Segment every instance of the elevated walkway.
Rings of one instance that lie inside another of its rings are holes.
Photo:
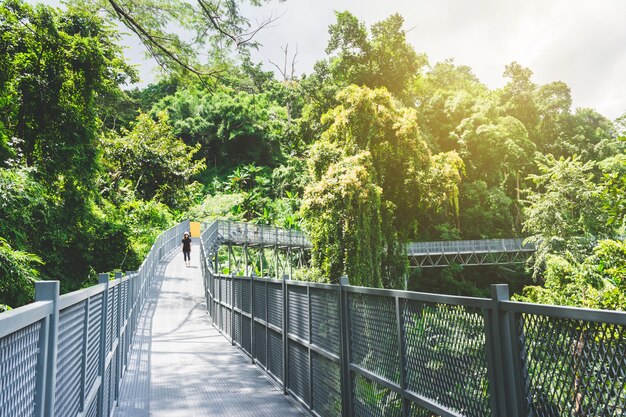
[[[152,282],[129,357],[125,375],[121,383],[116,417],[167,417],[222,416],[227,417],[252,416],[292,416],[309,415],[302,408],[293,402],[238,349],[232,346],[211,324],[203,295],[203,284],[199,258],[199,246],[196,242],[192,248],[192,267],[185,267],[182,254],[176,250],[162,262],[162,271]]]
[[[535,250],[534,244],[524,244],[524,238],[510,238],[508,239],[472,240],[450,241],[416,242],[407,244],[407,255],[412,268],[424,268],[443,267],[453,264],[458,264],[464,266],[493,265],[524,263]]]
[[[475,298],[351,286],[345,276],[338,285],[270,278],[221,272],[219,247],[223,238],[215,222],[202,232],[202,249],[193,245],[193,267],[185,267],[179,252],[181,235],[191,224],[184,222],[160,234],[138,272],[99,275],[99,284],[59,297],[59,281],[36,282],[34,303],[0,314],[0,417],[257,416],[380,417],[422,417],[623,416],[626,405],[626,313],[523,303],[509,300],[507,285],[492,285],[490,298]]]

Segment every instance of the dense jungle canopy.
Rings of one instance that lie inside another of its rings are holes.
[[[15,307],[32,301],[34,279],[59,279],[65,292],[94,284],[97,272],[136,269],[158,233],[182,218],[203,221],[226,218],[306,230],[313,242],[312,266],[299,277],[335,283],[345,273],[352,284],[391,288],[409,289],[481,296],[490,283],[509,282],[522,300],[617,309],[626,308],[626,245],[624,241],[626,201],[626,114],[613,122],[590,108],[573,109],[570,89],[564,82],[534,83],[532,70],[513,61],[503,69],[506,86],[490,90],[467,68],[451,61],[433,62],[406,42],[403,16],[395,14],[369,27],[348,11],[337,12],[326,53],[311,73],[297,76],[284,69],[282,80],[249,59],[256,29],[239,14],[237,0],[189,3],[170,0],[70,2],[62,9],[10,0],[0,0],[0,305]],[[454,265],[442,271],[409,271],[404,247],[408,241],[500,238],[525,236],[539,246],[526,268],[498,267],[462,268]],[[131,88],[138,70],[125,62],[119,30],[121,24],[137,35],[164,70],[159,82],[143,88]],[[168,32],[173,25],[186,29],[186,38]],[[201,50],[210,57],[204,65],[198,57]]]

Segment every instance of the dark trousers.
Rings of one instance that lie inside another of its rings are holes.
[[[184,256],[184,260],[186,261],[189,260],[190,262],[190,251],[183,251]]]

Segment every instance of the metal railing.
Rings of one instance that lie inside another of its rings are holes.
[[[531,244],[524,244],[523,239],[513,238],[509,239],[475,240],[428,242],[415,242],[407,244],[407,254],[410,267],[430,268],[445,267],[454,264],[466,266],[513,264],[525,263],[529,257],[535,252],[535,246]]]
[[[509,301],[507,285],[492,285],[492,299],[473,298],[348,286],[345,277],[340,285],[333,285],[263,278],[219,275],[212,269],[219,227],[213,223],[202,235],[204,274],[207,310],[215,327],[243,351],[271,377],[316,416],[364,416],[523,417],[587,416],[618,417],[626,414],[626,313],[530,304]]]
[[[205,225],[205,228],[210,227],[214,227],[219,234],[223,242],[228,242],[240,245],[246,244],[252,246],[257,245],[287,247],[298,248],[310,248],[311,244],[308,238],[303,232],[296,230],[279,228],[274,226],[260,225],[242,222],[237,222],[229,220],[217,220],[210,225]]]
[[[99,274],[99,285],[59,296],[59,281],[35,282],[35,302],[0,315],[0,417],[52,417],[107,417],[113,414],[119,395],[119,384],[128,360],[128,354],[150,283],[162,258],[179,244],[183,231],[190,229],[188,220],[162,233],[137,272],[117,273],[114,280],[109,280],[109,274]]]
[[[407,253],[412,256],[435,254],[474,253],[493,252],[517,252],[522,251],[535,252],[535,247],[531,244],[524,244],[524,239],[520,238],[511,238],[507,239],[468,240],[450,241],[412,242],[407,244]]]

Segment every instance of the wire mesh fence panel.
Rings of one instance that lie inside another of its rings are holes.
[[[278,327],[282,327],[283,305],[283,298],[282,283],[269,282],[267,283],[268,299],[268,322],[273,325]]]
[[[103,416],[109,416],[110,410],[109,403],[110,405],[110,398],[111,392],[110,388],[111,382],[110,384],[111,378],[111,368],[110,366],[106,368],[104,373],[102,394],[102,409],[100,415]]]
[[[331,353],[338,355],[340,346],[339,333],[339,313],[338,294],[337,290],[330,289],[310,288],[311,304],[311,339],[312,343]]]
[[[393,391],[379,384],[364,377],[359,374],[353,373],[352,378],[354,415],[361,417],[402,417],[402,401],[400,395]]]
[[[340,364],[334,362],[312,351],[312,382],[313,380],[312,392],[313,396],[311,405],[313,410],[322,417],[333,417],[340,416],[342,412],[341,395],[341,371]]]
[[[112,316],[111,325],[111,329],[112,333],[111,338],[111,345],[108,350],[112,350],[113,341],[117,340],[119,321],[118,312],[119,302],[118,293],[119,289],[119,285],[116,286],[109,289],[111,296],[110,300],[111,312],[111,318]]]
[[[288,386],[290,390],[306,404],[310,406],[309,390],[310,386],[309,363],[309,350],[295,342],[291,341],[290,340],[288,348],[289,383]]]
[[[232,280],[233,291],[233,307],[240,309],[242,308],[242,282],[241,280],[237,278]]]
[[[249,354],[251,354],[251,321],[249,317],[242,316],[242,340],[241,345],[244,350]]]
[[[98,403],[97,401],[93,401],[89,407],[85,415],[87,417],[97,417],[98,415]]]
[[[253,299],[254,316],[261,319],[265,321],[266,319],[266,283],[263,281],[254,281],[254,301]]]
[[[55,415],[59,417],[72,417],[78,415],[83,386],[81,370],[83,350],[86,302],[78,303],[59,312],[58,345],[56,389],[55,396]]]
[[[242,345],[242,317],[240,313],[235,312],[234,316],[233,335],[233,339],[237,344]]]
[[[36,322],[0,339],[0,417],[28,417],[34,415],[37,363],[39,348],[38,346],[41,322]]]
[[[251,313],[251,280],[248,278],[242,278],[242,307],[243,311],[247,313]]]
[[[224,277],[223,276],[220,280],[221,290],[221,300],[225,303],[230,305],[232,300],[231,299],[231,291],[230,278]]]
[[[368,295],[352,292],[349,296],[349,308],[350,330],[349,340],[351,341],[351,362],[360,367],[397,385],[400,383],[400,369],[398,337],[395,302],[395,298],[373,295]]]
[[[266,328],[261,323],[255,322],[254,325],[254,347],[255,359],[262,365],[266,366],[267,362],[266,347]]]
[[[85,392],[90,392],[98,376],[98,372],[101,337],[102,303],[102,295],[98,294],[90,298],[88,325],[87,348],[86,375],[85,379],[86,383]]]
[[[281,334],[272,330],[268,330],[268,369],[274,376],[278,380],[282,382],[283,374],[283,342]]]
[[[555,318],[532,314],[522,314],[519,321],[518,332],[522,349],[521,361],[525,378],[526,396],[530,413],[538,417],[584,416],[605,417],[621,416],[626,414],[626,326],[614,324]]]
[[[110,352],[112,347],[112,342],[114,337],[113,334],[113,297],[113,288],[109,288],[105,295],[107,298],[107,314],[106,325],[107,323],[106,332],[106,343],[105,352]]]
[[[121,297],[120,295],[121,301],[121,313],[122,323],[119,325],[123,326],[124,323],[123,323],[128,314],[128,307],[127,303],[128,293],[128,287],[129,281],[127,280],[123,281],[120,285]]]
[[[223,323],[223,327],[222,331],[227,335],[230,337],[232,328],[231,325],[231,311],[228,307],[222,306]]]
[[[308,310],[309,304],[307,294],[307,288],[299,286],[288,286],[288,333],[307,341],[309,340],[309,323]]]
[[[407,389],[417,394],[464,416],[473,417],[482,417],[491,415],[491,410],[487,370],[484,315],[481,309],[430,303],[411,300],[402,300],[402,307]]]

